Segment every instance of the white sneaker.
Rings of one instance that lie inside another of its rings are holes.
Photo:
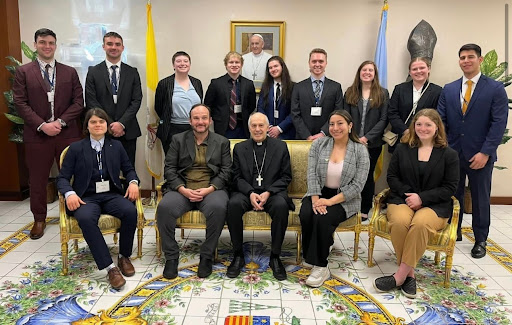
[[[329,267],[324,267],[314,266],[309,277],[308,277],[305,284],[311,287],[318,287],[322,286],[325,281],[330,277],[330,272],[328,268]]]

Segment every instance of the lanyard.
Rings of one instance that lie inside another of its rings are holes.
[[[102,151],[100,150],[101,151],[96,151],[97,155],[97,157],[98,167],[101,179],[103,182],[103,177],[102,160]]]
[[[47,70],[42,69],[40,65],[40,70],[41,70],[43,74],[45,79],[49,82],[51,87],[51,91],[53,91],[54,87],[55,75],[55,67],[53,68],[52,79],[50,80],[49,76],[46,71]]]

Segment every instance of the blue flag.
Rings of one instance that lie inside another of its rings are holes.
[[[383,88],[387,88],[387,49],[386,36],[387,24],[388,4],[388,0],[385,0],[382,10],[381,17],[381,22],[378,35],[377,44],[375,55],[375,62],[378,70],[379,76],[379,80],[380,84]]]

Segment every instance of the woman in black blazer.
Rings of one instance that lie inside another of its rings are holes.
[[[413,80],[396,85],[390,100],[388,112],[388,118],[392,128],[392,132],[398,134],[399,139],[407,132],[408,128],[415,113],[412,113],[408,121],[406,121],[414,106],[416,106],[415,112],[425,108],[436,108],[442,89],[440,86],[429,82],[430,68],[430,59],[421,57],[418,57],[411,60],[409,64],[409,74]],[[396,145],[387,147],[391,154],[394,150]]]
[[[175,73],[174,74],[159,81],[155,94],[155,110],[160,119],[156,136],[160,139],[165,153],[167,152],[173,135],[190,129],[189,118],[189,113],[192,106],[203,102],[203,91],[201,81],[189,75],[191,59],[187,52],[179,51],[172,56],[172,62]]]
[[[387,173],[387,181],[390,187],[390,192],[387,202],[387,217],[391,232],[391,239],[396,255],[399,268],[393,275],[377,278],[374,282],[374,286],[378,292],[386,292],[400,286],[403,294],[409,298],[416,298],[416,283],[414,271],[417,263],[424,253],[429,238],[446,226],[453,209],[451,196],[455,194],[459,180],[459,161],[457,152],[448,147],[445,130],[440,116],[435,109],[422,109],[414,117],[409,128],[409,133],[404,136],[398,145],[391,159]]]
[[[347,89],[344,99],[344,109],[348,111],[353,119],[355,132],[359,135],[359,140],[368,147],[370,159],[370,167],[365,185],[361,193],[362,199],[361,207],[362,219],[364,222],[368,217],[368,213],[372,206],[372,201],[375,189],[375,185],[373,175],[377,161],[380,155],[383,143],[382,138],[384,130],[387,125],[387,114],[389,99],[389,95],[388,91],[380,86],[379,81],[377,68],[374,62],[370,61],[364,61],[358,68],[353,84]]]

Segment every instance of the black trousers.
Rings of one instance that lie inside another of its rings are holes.
[[[379,157],[383,147],[378,147],[376,148],[368,148],[370,159],[370,166],[367,180],[363,189],[361,193],[362,198],[361,209],[361,213],[368,214],[369,210],[372,208],[372,204],[373,198],[375,191],[375,184],[373,174]]]
[[[126,140],[124,136],[123,137],[115,138],[121,142],[126,152],[133,167],[135,168],[136,146],[137,138],[134,139]]]
[[[167,139],[161,139],[161,140],[165,155],[166,155],[170,145],[173,135],[189,130],[191,128],[190,124],[171,124]],[[165,161],[165,156],[164,159]]]
[[[345,209],[339,204],[327,207],[327,214],[323,215],[315,214],[312,208],[312,202],[311,197],[305,197],[302,201],[299,217],[300,219],[302,230],[303,255],[306,262],[314,266],[326,267],[328,263],[327,259],[329,254],[329,248],[334,244],[333,235],[338,225],[342,222],[347,219]],[[329,199],[337,194],[337,189],[331,189],[323,187],[321,198],[325,198]]]
[[[269,214],[272,219],[271,228],[271,253],[278,255],[281,253],[281,249],[288,223],[289,208],[285,199],[279,195],[271,195],[264,205],[264,210]],[[227,223],[233,247],[235,254],[242,254],[243,234],[243,221],[242,217],[245,212],[253,209],[249,197],[239,192],[234,192],[231,197],[228,203]]]
[[[88,245],[99,270],[101,270],[113,263],[107,244],[97,224],[101,213],[112,215],[117,218],[121,219],[120,237],[119,244],[119,253],[125,257],[130,257],[132,253],[134,236],[137,224],[137,213],[134,203],[117,193],[108,192],[106,193],[99,193],[87,196],[81,198],[86,204],[81,206],[72,213],[78,222],[83,234],[84,238]]]

